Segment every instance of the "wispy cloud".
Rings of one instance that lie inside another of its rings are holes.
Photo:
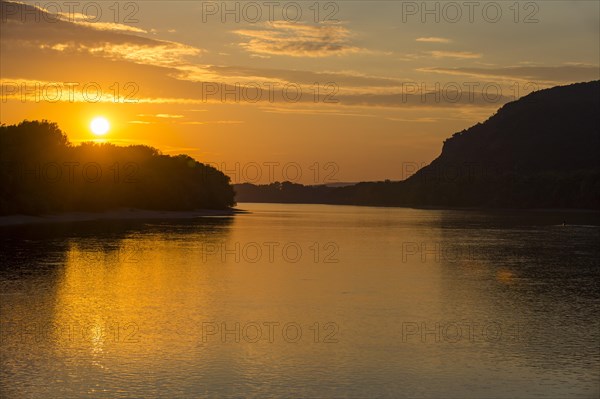
[[[181,122],[181,124],[188,125],[197,125],[216,124],[240,124],[244,123],[244,121],[236,120],[217,120],[215,121],[191,121]]]
[[[53,13],[51,11],[36,3],[36,5],[29,5],[38,10],[38,12],[46,14],[46,20],[54,21],[54,18],[98,30],[105,30],[140,33],[147,33],[146,30],[129,25],[111,22],[102,22],[98,21],[96,16],[73,12],[67,13],[63,12]],[[50,15],[52,19],[47,19]],[[18,4],[17,2],[12,4]]]
[[[176,66],[180,65],[184,62],[184,58],[190,56],[197,56],[203,52],[199,49],[176,42],[157,41],[154,43],[142,45],[135,43],[112,44],[106,43],[95,45],[76,44],[71,42],[55,44],[50,49],[61,51],[85,51],[93,55],[98,55],[113,59],[122,59],[142,64],[161,66]],[[41,48],[48,48],[42,45]]]
[[[0,81],[0,95],[2,101],[9,100],[17,100],[23,102],[37,102],[41,101],[58,102],[90,102],[90,96],[83,91],[78,89],[77,85],[72,82],[61,82],[33,79],[6,79],[2,78]],[[93,102],[100,103],[123,103],[128,101],[123,97],[116,97],[109,91],[104,91],[93,95]],[[26,88],[25,91],[20,89]]]
[[[516,80],[525,81],[533,81],[551,83],[561,83],[587,81],[596,80],[600,78],[600,67],[597,65],[573,64],[568,65],[550,66],[513,66],[490,68],[464,67],[458,68],[444,68],[440,67],[424,68],[419,70],[423,72],[431,72],[441,74],[464,76],[477,78],[500,79],[512,81]]]
[[[2,15],[2,42],[3,50],[9,50],[13,47],[36,50],[49,50],[67,53],[85,53],[109,58],[126,60],[142,64],[161,66],[175,66],[185,63],[187,58],[201,54],[204,50],[180,43],[155,39],[134,34],[147,32],[142,29],[128,25],[104,22],[90,22],[89,17],[75,13],[66,15],[49,13],[42,8],[22,3],[10,2],[2,2],[17,8],[13,12]],[[33,18],[20,18],[31,14]],[[40,23],[35,20],[51,21]]]
[[[161,113],[159,114],[139,114],[136,116],[141,117],[151,117],[167,119],[177,119],[184,118],[184,115],[171,114],[167,114]]]
[[[333,63],[318,71],[257,66],[230,66],[201,64],[190,57],[200,54],[203,50],[182,43],[159,40],[130,32],[94,29],[89,26],[61,20],[54,23],[25,22],[9,16],[7,21],[2,21],[2,43],[3,79],[7,84],[2,93],[10,101],[23,101],[22,85],[37,91],[34,96],[29,92],[25,101],[33,101],[36,95],[45,95],[44,86],[58,83],[64,89],[72,82],[78,82],[74,89],[74,97],[65,89],[60,96],[51,101],[76,102],[89,102],[81,88],[92,78],[103,90],[97,102],[133,102],[141,104],[177,104],[196,109],[212,104],[245,102],[244,98],[259,98],[258,106],[290,103],[281,91],[282,85],[290,82],[300,86],[302,92],[297,105],[315,104],[315,82],[319,82],[318,108],[340,115],[340,106],[435,108],[478,107],[497,106],[509,98],[502,98],[492,105],[485,98],[464,96],[458,101],[445,101],[446,92],[427,94],[425,102],[420,94],[406,93],[406,70],[394,69],[389,76],[344,69],[336,71]],[[313,25],[280,21],[260,25],[237,33],[251,40],[246,43],[250,49],[280,55],[319,57],[369,51],[351,43],[352,35],[343,24],[319,24]],[[129,118],[133,124],[162,123],[182,124],[243,123],[206,121],[196,115],[176,111],[171,114],[143,114]],[[475,62],[470,62],[471,68],[436,68],[416,70],[432,74],[478,74],[482,76],[514,74],[519,72],[475,67]],[[469,52],[435,51],[431,53],[422,52],[418,54],[420,60],[431,61],[432,56],[471,59],[482,55]],[[587,68],[583,76],[591,75],[597,68],[572,65],[563,68]],[[130,79],[135,79],[135,94],[125,84]],[[240,95],[237,100],[231,100],[232,96],[223,94],[234,90]],[[113,85],[116,80],[121,80],[118,96]],[[65,63],[80,66],[74,69],[64,69]],[[207,94],[216,84],[218,91]],[[353,114],[345,108],[341,114]],[[31,7],[20,3],[19,7]],[[278,85],[267,86],[266,82]],[[435,62],[438,66],[445,63]]]
[[[421,37],[416,39],[417,42],[434,43],[450,43],[451,41],[450,39],[438,37]]]
[[[248,51],[255,54],[270,55],[282,55],[296,57],[324,57],[357,53],[362,50],[350,43],[350,31],[340,24],[334,24],[324,23],[313,25],[283,21],[275,21],[264,24],[264,29],[256,30],[235,30],[236,34],[249,39],[240,45]]]
[[[207,66],[203,68],[203,72],[209,72],[214,76],[227,76],[231,83],[265,81],[281,83],[293,82],[301,85],[305,85],[309,88],[314,86],[315,82],[329,82],[336,85],[341,89],[352,88],[382,88],[397,87],[402,85],[402,81],[398,78],[370,75],[365,74],[355,71],[324,71],[316,72],[304,70],[298,70],[267,68],[232,66]]]
[[[384,119],[395,122],[402,122],[421,123],[434,123],[439,121],[439,118],[428,117],[406,118],[389,117]]]
[[[325,109],[317,107],[301,107],[295,106],[293,107],[273,106],[262,108],[263,112],[279,114],[292,114],[315,115],[340,116],[367,117],[375,117],[377,116],[366,111],[367,107],[361,109],[362,112],[351,112],[354,110],[349,108],[341,109]]]
[[[482,57],[483,54],[464,51],[431,51],[427,53],[435,58],[443,58],[464,59],[477,59]]]

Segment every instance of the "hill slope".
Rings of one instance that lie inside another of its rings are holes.
[[[598,204],[600,161],[600,120],[598,113],[600,106],[600,81],[553,88],[533,93],[517,101],[506,104],[493,116],[485,122],[455,134],[445,142],[440,156],[403,183],[404,200],[414,204],[429,205],[490,206],[515,207],[579,207],[588,208]]]
[[[333,203],[344,204],[392,206],[506,207],[519,208],[600,208],[600,118],[598,112],[600,108],[600,80],[542,90],[505,105],[486,121],[456,134],[445,141],[440,156],[403,182],[368,182],[346,187],[311,187],[309,195],[298,195],[303,191],[295,184],[280,187],[237,185],[238,201],[258,201],[277,202],[273,193],[289,202]],[[284,192],[287,186],[297,194],[298,201],[294,201]]]

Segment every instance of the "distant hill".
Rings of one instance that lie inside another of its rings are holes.
[[[288,183],[277,183],[262,186],[236,185],[237,202],[298,202],[386,206],[493,207],[520,208],[577,208],[600,209],[600,81],[556,87],[536,92],[503,106],[497,113],[484,122],[457,133],[445,141],[440,156],[403,182],[366,182],[344,187],[304,186]]]

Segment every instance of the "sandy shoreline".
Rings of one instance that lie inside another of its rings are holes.
[[[9,226],[29,224],[54,223],[61,223],[80,222],[102,220],[149,220],[172,219],[191,219],[201,217],[230,216],[247,212],[239,209],[229,208],[231,209],[217,210],[203,209],[191,211],[161,211],[134,209],[121,209],[102,212],[71,212],[39,216],[25,215],[18,215],[0,216],[0,226]]]

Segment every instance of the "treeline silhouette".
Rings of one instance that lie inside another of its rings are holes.
[[[216,169],[198,162],[186,155],[171,156],[161,154],[156,148],[140,145],[124,147],[108,144],[85,143],[78,145],[72,145],[57,124],[46,121],[24,121],[16,125],[0,126],[0,214],[40,214],[73,211],[99,211],[122,208],[136,208],[154,210],[224,209],[235,205],[234,192],[229,177]]]
[[[445,141],[439,157],[404,181],[366,182],[343,187],[307,186],[287,182],[264,185],[240,184],[235,186],[238,202],[286,202],[388,206],[445,207],[546,208],[567,208],[600,209],[600,120],[598,113],[600,106],[600,80],[552,88],[536,92],[503,106],[498,112],[486,121],[456,134]]]

